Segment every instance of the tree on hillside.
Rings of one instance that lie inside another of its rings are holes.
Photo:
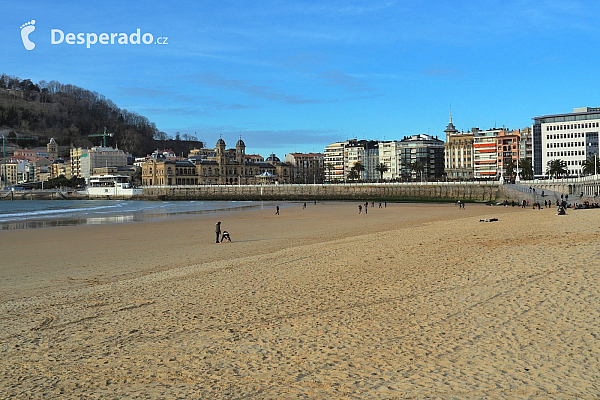
[[[153,141],[158,132],[155,125],[143,116],[118,107],[111,101],[99,93],[80,88],[74,85],[62,84],[56,81],[40,81],[38,85],[27,79],[22,80],[2,73],[0,77],[0,89],[10,90],[10,93],[0,91],[0,127],[16,130],[29,136],[54,137],[60,146],[88,146],[92,144],[87,135],[102,133],[105,126],[114,136],[111,144],[117,143],[137,156],[145,155],[155,148]]]

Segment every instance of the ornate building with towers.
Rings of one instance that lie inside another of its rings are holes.
[[[292,166],[288,163],[283,163],[273,154],[267,158],[267,162],[253,162],[247,160],[245,144],[241,138],[237,141],[235,149],[226,149],[225,141],[220,137],[213,151],[200,155],[192,155],[186,160],[181,161],[167,160],[164,156],[154,155],[142,166],[142,184],[150,186],[163,185],[196,185],[227,184],[234,185],[257,184],[290,183],[292,176],[291,172]]]

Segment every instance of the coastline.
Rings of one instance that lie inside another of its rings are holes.
[[[214,215],[155,222],[0,232],[0,239],[7,247],[0,297],[5,323],[2,328],[2,392],[9,396],[120,397],[287,398],[301,396],[310,398],[473,397],[592,397],[600,395],[600,342],[593,337],[600,315],[600,267],[588,258],[599,251],[598,210],[569,211],[567,216],[557,216],[554,209],[533,210],[468,204],[464,211],[451,204],[389,204],[383,209],[369,207],[368,215],[358,215],[357,202],[320,204],[282,208],[279,217],[271,209],[230,213],[219,217],[234,243],[214,244]],[[478,222],[486,218],[498,218],[498,222]]]

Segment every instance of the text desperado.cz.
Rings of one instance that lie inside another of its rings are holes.
[[[65,33],[59,29],[51,29],[51,43],[52,45],[64,43],[72,45],[77,44],[86,44],[87,49],[96,43],[104,45],[112,44],[117,44],[121,45],[126,44],[153,44],[166,45],[169,37],[158,37],[155,42],[154,37],[151,33],[141,34],[141,30],[139,29],[135,32],[128,35],[125,33],[102,33],[98,34],[94,33]]]

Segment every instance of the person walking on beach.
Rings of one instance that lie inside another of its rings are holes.
[[[220,238],[221,230],[221,221],[218,221],[215,226],[216,239],[216,243],[220,243],[219,236]]]
[[[276,215],[280,215],[279,210],[279,205],[277,205],[276,208],[276,214],[275,212]]]
[[[362,206],[360,203],[358,206],[359,214],[362,214]]]
[[[306,205],[307,205],[305,201],[303,204],[303,209],[306,209]]]

